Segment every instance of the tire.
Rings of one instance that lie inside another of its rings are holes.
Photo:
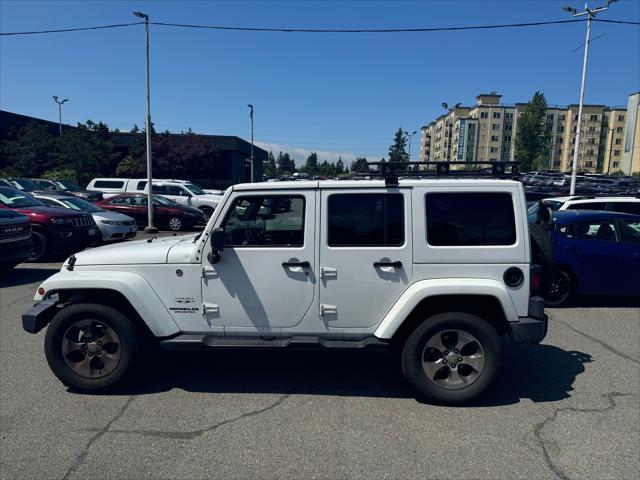
[[[199,209],[203,212],[203,213],[205,216],[205,222],[206,220],[207,222],[213,213],[214,209],[210,207],[204,206]]]
[[[122,384],[132,372],[139,349],[140,342],[138,333],[134,324],[118,310],[99,304],[84,303],[71,305],[62,309],[53,319],[47,330],[45,338],[45,355],[51,370],[62,383],[78,391],[93,392],[109,389]]]
[[[555,265],[553,253],[553,248],[549,231],[544,226],[534,223],[529,223],[529,229],[531,241],[532,263],[541,266],[541,295],[546,298],[553,281],[555,272]]]
[[[183,221],[180,217],[176,216],[172,216],[168,219],[167,224],[168,228],[172,231],[179,231],[183,229],[185,225]]]
[[[32,248],[30,256],[28,258],[28,262],[41,262],[47,258],[50,253],[49,248],[49,243],[47,237],[43,233],[36,231],[32,231],[31,237],[32,241]]]
[[[487,390],[494,379],[501,363],[502,354],[499,339],[494,328],[482,318],[462,312],[448,312],[434,315],[423,322],[410,334],[404,345],[402,353],[402,369],[407,380],[425,400],[431,403],[449,405],[466,404],[476,399]]]
[[[564,269],[560,268],[555,270],[554,277],[549,290],[545,298],[545,305],[549,307],[559,307],[569,305],[574,295],[576,284],[573,274]]]

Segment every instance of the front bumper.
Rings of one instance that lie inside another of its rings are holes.
[[[28,332],[34,334],[40,331],[48,324],[58,311],[59,300],[47,300],[49,299],[36,302],[33,307],[22,315],[22,319],[23,329]]]
[[[525,317],[519,317],[518,321],[509,323],[509,335],[512,343],[537,344],[541,342],[546,336],[548,328],[548,317],[544,312],[544,300],[540,297],[531,297],[529,304],[529,316]]]
[[[100,232],[97,226],[93,226],[88,228],[70,228],[60,229],[55,232],[52,240],[52,246],[55,251],[65,252],[78,251],[94,243],[100,239]]]
[[[110,225],[102,223],[98,221],[97,224],[103,241],[107,242],[112,241],[121,240],[129,238],[135,237],[138,231],[137,225]]]
[[[10,242],[2,243],[0,245],[0,264],[8,264],[21,263],[27,260],[30,255],[32,247],[32,241],[30,236],[28,238]]]

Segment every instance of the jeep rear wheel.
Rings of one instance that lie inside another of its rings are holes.
[[[131,372],[135,355],[138,350],[138,337],[136,329],[129,319],[117,310],[103,305],[86,303],[73,305],[63,308],[54,318],[48,328],[45,338],[45,354],[50,367],[59,380],[70,387],[82,391],[97,391],[118,385]]]
[[[480,317],[460,312],[452,312],[434,315],[418,326],[409,336],[404,346],[402,354],[402,367],[406,378],[419,393],[430,402],[444,404],[461,404],[470,402],[482,394],[493,381],[501,361],[501,351],[498,336],[493,327]]]
[[[43,234],[37,231],[32,231],[31,237],[32,241],[32,247],[31,252],[28,258],[28,262],[40,262],[46,259],[46,257],[48,254],[48,244],[47,237]]]

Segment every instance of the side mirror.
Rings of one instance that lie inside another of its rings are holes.
[[[549,206],[542,202],[539,202],[539,205],[537,213],[536,222],[545,226],[550,229],[553,227],[553,210]]]
[[[222,251],[224,247],[224,229],[220,227],[215,227],[212,232],[211,237],[211,244],[213,249],[218,252]]]

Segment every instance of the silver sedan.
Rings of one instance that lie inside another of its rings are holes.
[[[72,197],[53,194],[34,194],[35,197],[47,205],[85,212],[91,214],[100,231],[103,242],[117,241],[135,237],[138,229],[134,219],[126,215],[120,213],[104,210],[93,204],[77,197]]]

